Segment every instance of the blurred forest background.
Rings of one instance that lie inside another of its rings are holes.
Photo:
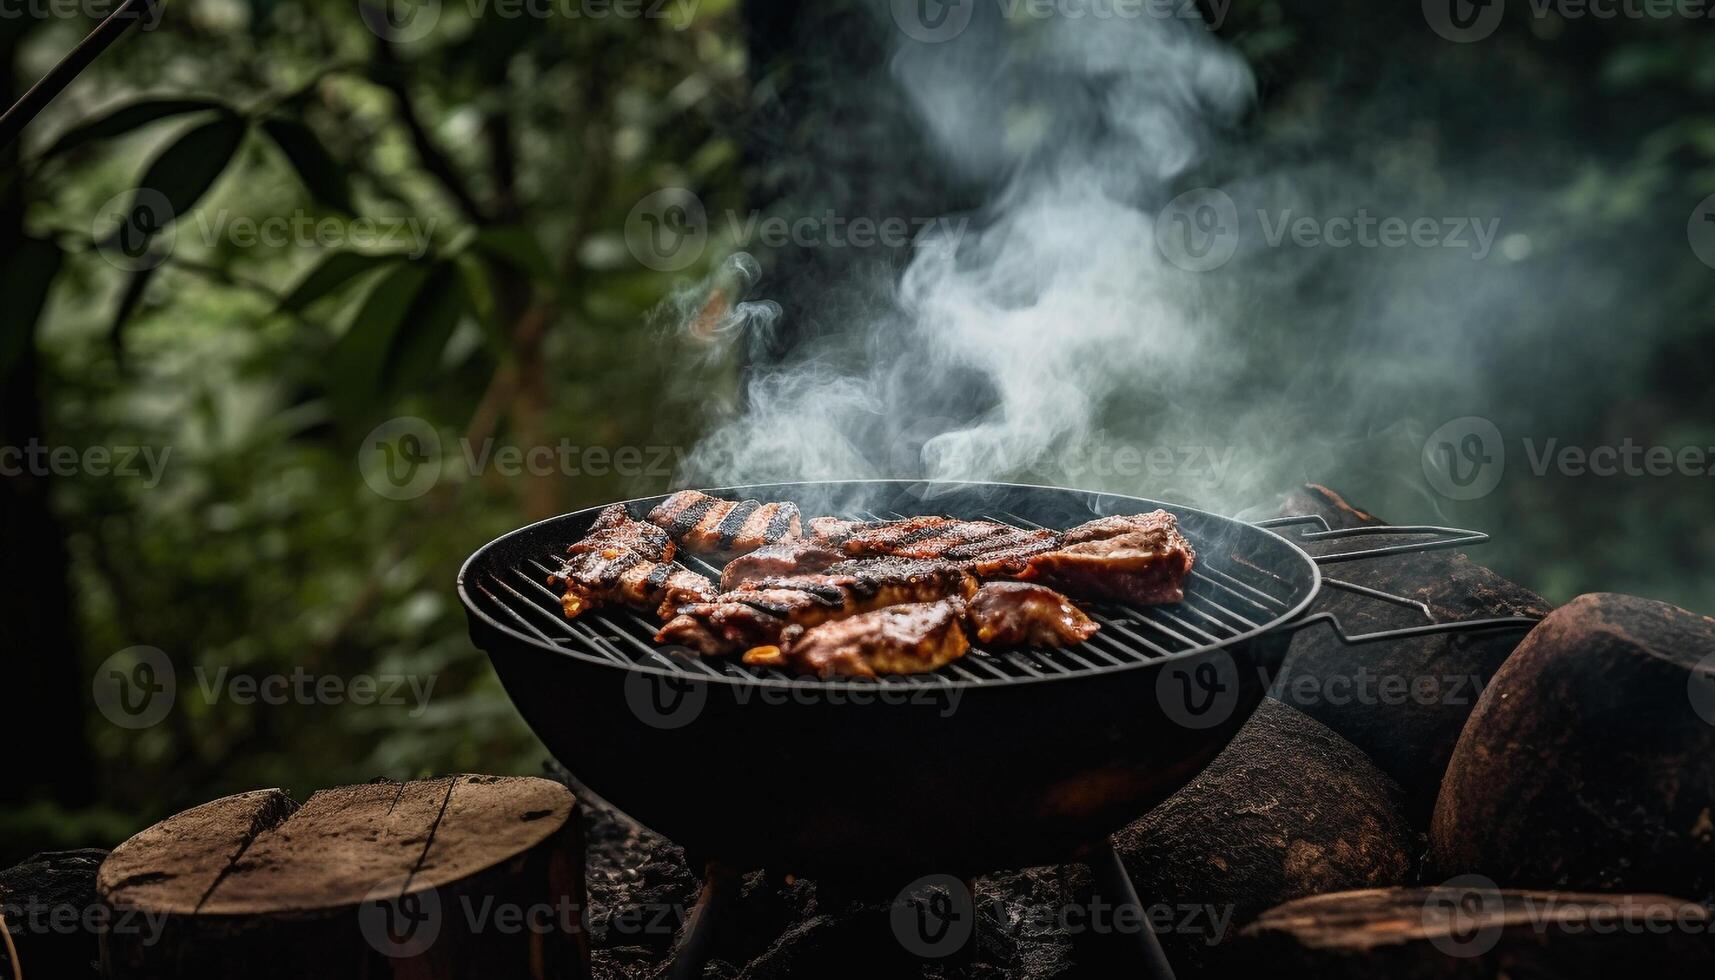
[[[9,753],[0,862],[49,846],[110,845],[159,817],[224,793],[456,771],[531,772],[545,759],[469,639],[451,583],[462,558],[499,532],[567,509],[666,489],[675,478],[650,447],[693,447],[709,404],[736,398],[742,378],[816,319],[809,286],[778,271],[869,258],[753,245],[765,274],[751,293],[783,303],[782,330],[750,344],[708,349],[653,314],[666,298],[696,309],[733,246],[720,222],[694,265],[663,271],[637,261],[624,239],[633,206],[661,187],[692,188],[706,206],[787,216],[820,208],[829,157],[881,153],[923,176],[909,215],[961,210],[969,189],[938,180],[909,137],[850,129],[833,91],[887,86],[887,17],[856,6],[698,0],[642,7],[659,13],[502,16],[500,4],[442,2],[431,31],[371,29],[355,0],[169,0],[155,28],[125,37],[5,152],[0,188],[0,446],[169,450],[158,482],[83,467],[0,478]],[[1504,256],[1537,289],[1484,307],[1485,357],[1454,385],[1401,392],[1419,426],[1331,417],[1292,474],[1329,483],[1394,521],[1448,521],[1498,532],[1482,558],[1557,601],[1595,590],[1633,591],[1715,613],[1713,479],[1537,478],[1516,464],[1493,495],[1455,503],[1429,493],[1417,456],[1428,432],[1455,415],[1486,414],[1506,431],[1590,446],[1621,441],[1715,448],[1715,273],[1688,247],[1687,219],[1715,186],[1715,30],[1688,18],[1565,21],[1516,3],[1491,39],[1455,46],[1429,30],[1417,5],[1237,0],[1204,12],[1257,73],[1259,101],[1248,132],[1252,155],[1361,175],[1384,211],[1409,197],[1419,213],[1504,216]],[[1365,306],[1321,277],[1295,278],[1293,307],[1250,310],[1284,387],[1316,390],[1324,372],[1363,372]],[[197,667],[243,674],[433,677],[427,704],[246,705],[198,694]],[[177,704],[161,723],[136,731],[109,723],[91,702],[97,666],[139,644],[165,651],[179,680]],[[450,460],[428,493],[399,501],[372,490],[356,460],[371,429],[398,415],[428,420]],[[92,26],[88,15],[0,18],[0,94],[8,104]],[[515,476],[458,462],[458,438],[513,446],[644,447],[635,465],[585,465],[574,475]],[[106,238],[142,187],[176,215],[170,247],[124,256]],[[225,230],[280,215],[329,221],[325,238],[262,242]],[[1443,344],[1441,319],[1467,316],[1469,296],[1419,296],[1424,352]],[[1140,478],[1084,483],[1234,507]],[[407,238],[370,242],[356,228],[408,224]],[[1529,189],[1529,207],[1510,211],[1509,188]]]

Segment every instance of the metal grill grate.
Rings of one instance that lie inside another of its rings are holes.
[[[1107,604],[1085,605],[1085,610],[1103,629],[1083,644],[1058,650],[985,649],[974,645],[967,655],[931,673],[880,677],[870,683],[886,686],[920,687],[957,682],[994,683],[1120,669],[1142,662],[1219,645],[1263,628],[1287,611],[1291,586],[1281,578],[1192,538],[1199,557],[1185,584],[1185,600],[1171,605],[1139,606]],[[475,584],[497,620],[549,646],[627,667],[647,666],[684,674],[761,681],[815,683],[813,678],[745,665],[736,658],[703,658],[655,645],[652,638],[658,624],[637,610],[604,608],[569,621],[562,615],[559,594],[545,582],[560,567],[559,555],[550,553],[487,576]],[[1032,530],[1043,526],[1004,510],[968,516]],[[721,568],[694,556],[681,555],[685,565],[718,581]],[[843,516],[866,520],[899,519],[906,514],[854,511]]]

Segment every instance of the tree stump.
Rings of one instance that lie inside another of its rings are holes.
[[[1314,896],[1271,909],[1245,930],[1239,943],[1240,959],[1258,975],[1313,976],[1330,980],[1385,977],[1400,980],[1455,978],[1546,977],[1600,980],[1617,976],[1706,978],[1715,970],[1709,939],[1710,915],[1701,905],[1662,896],[1540,892],[1454,887],[1363,890]]]
[[[102,937],[103,971],[114,978],[372,978],[581,978],[587,976],[582,845],[573,797],[563,785],[544,779],[465,775],[406,783],[385,781],[319,791],[302,806],[275,788],[215,800],[165,820],[127,840],[102,863],[96,890],[114,915],[114,927]]]
[[[1319,720],[1366,752],[1405,792],[1407,813],[1420,829],[1427,825],[1443,773],[1466,721],[1494,673],[1523,639],[1523,631],[1410,639],[1359,648],[1344,646],[1326,628],[1313,628],[1297,635],[1270,694]],[[1551,608],[1541,597],[1455,552],[1433,552],[1364,560],[1326,568],[1326,575],[1425,602],[1439,621],[1508,616],[1544,616]],[[1312,610],[1334,612],[1352,633],[1423,623],[1420,614],[1371,599],[1325,587]],[[1322,516],[1333,529],[1386,524],[1323,486],[1309,485],[1289,496],[1281,514]],[[1350,541],[1306,544],[1313,555],[1352,547]]]
[[[1442,874],[1481,873],[1507,886],[1667,892],[1700,900],[1715,897],[1715,621],[1662,603],[1618,595],[1581,595],[1541,623],[1495,676],[1463,733],[1448,769],[1431,827],[1432,860]]]
[[[1154,906],[1173,925],[1161,935],[1163,947],[1181,977],[1225,974],[1223,944],[1258,914],[1280,902],[1324,891],[1401,884],[1408,880],[1418,839],[1401,811],[1400,790],[1356,748],[1312,718],[1276,701],[1265,699],[1228,748],[1195,780],[1113,838],[1145,906]]]

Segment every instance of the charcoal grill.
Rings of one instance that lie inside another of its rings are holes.
[[[1482,543],[1482,533],[1428,526],[1331,529],[1318,518],[1288,518],[1251,524],[1171,503],[1099,492],[985,483],[850,481],[711,488],[715,497],[794,501],[807,513],[873,519],[932,514],[1062,529],[1098,516],[1167,509],[1198,552],[1182,603],[1154,606],[1098,605],[1089,610],[1103,629],[1085,644],[1061,650],[973,649],[967,656],[929,674],[873,679],[815,679],[655,645],[655,621],[633,611],[606,609],[567,622],[547,581],[568,544],[583,535],[601,508],[590,508],[511,532],[474,553],[457,581],[475,643],[488,652],[512,700],[541,739],[582,783],[710,868],[755,869],[844,880],[905,879],[929,870],[962,874],[1087,859],[1107,891],[1130,889],[1105,838],[1189,781],[1226,745],[1265,694],[1296,631],[1323,623],[1352,645],[1421,635],[1529,627],[1533,619],[1508,618],[1436,623],[1420,602],[1322,576],[1321,564]],[[1414,610],[1431,622],[1349,636],[1331,614],[1306,612],[1322,588],[1339,588]],[[1352,547],[1313,558],[1301,545],[1313,542]],[[666,495],[626,502],[639,517]],[[718,579],[720,568],[691,558],[690,566]],[[1167,970],[1148,935],[1153,973]]]

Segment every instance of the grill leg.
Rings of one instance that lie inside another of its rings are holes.
[[[665,980],[701,980],[705,965],[711,954],[714,932],[740,890],[740,874],[711,861],[705,868],[704,884],[686,927],[685,935],[675,951],[672,963]]]
[[[1136,946],[1132,954],[1143,969],[1141,975],[1152,980],[1174,980],[1174,972],[1161,947],[1152,925],[1119,856],[1110,842],[1104,840],[1087,855],[1087,863],[1092,873],[1097,894],[1110,904],[1117,906],[1129,905],[1135,908],[1142,926],[1129,940]]]

